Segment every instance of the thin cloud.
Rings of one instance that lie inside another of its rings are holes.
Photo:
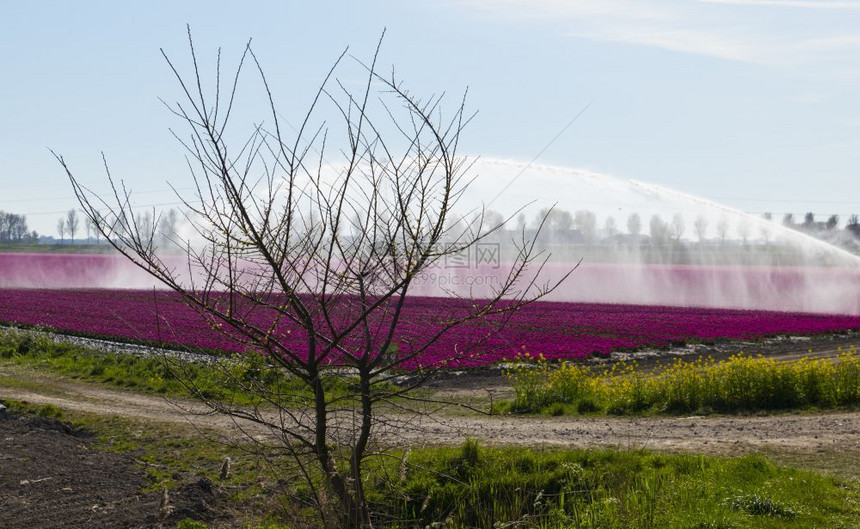
[[[516,24],[537,21],[554,27],[569,37],[650,47],[677,53],[691,54],[723,60],[779,67],[795,68],[830,62],[850,63],[856,57],[860,61],[860,39],[846,28],[834,34],[832,22],[839,21],[845,16],[835,10],[860,10],[860,2],[838,0],[817,2],[809,0],[702,0],[682,4],[657,0],[645,3],[626,0],[584,0],[573,2],[558,0],[453,0],[457,5],[468,8],[484,16],[499,17]],[[820,9],[814,24],[786,24],[782,18],[749,16],[746,6],[786,7]]]
[[[701,3],[710,4],[717,4],[739,6],[753,6],[812,9],[837,10],[860,10],[860,2],[844,1],[826,1],[798,0],[697,0]]]
[[[734,61],[756,63],[768,63],[767,59],[761,51],[764,45],[736,37],[728,37],[701,31],[678,29],[654,30],[624,30],[614,31],[605,29],[599,32],[570,32],[568,36],[593,40],[622,43],[652,47],[674,52],[698,55]]]

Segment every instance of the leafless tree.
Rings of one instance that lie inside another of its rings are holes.
[[[673,217],[670,227],[671,234],[672,238],[674,238],[676,242],[680,242],[681,237],[682,237],[685,230],[685,224],[684,217],[680,213],[676,213]]]
[[[640,216],[636,213],[632,213],[627,220],[627,229],[629,234],[637,238],[641,232],[641,220]]]
[[[0,243],[20,243],[28,238],[28,232],[26,216],[7,212],[0,210]]]
[[[519,213],[517,216],[515,231],[518,233],[524,233],[526,229],[526,215],[523,213]]]
[[[721,216],[717,221],[716,228],[717,234],[720,240],[720,244],[724,246],[729,229],[729,224],[727,219],[725,216]]]
[[[694,229],[699,242],[703,243],[707,235],[708,221],[704,216],[700,215],[695,218],[694,224]]]
[[[134,224],[142,233],[147,234],[151,234],[155,231],[153,222],[154,215],[150,211],[146,211],[142,213],[137,213],[134,217]]]
[[[159,227],[159,237],[160,235],[162,245],[169,247],[173,246],[172,243],[176,239],[177,233],[177,225],[179,221],[179,213],[171,207],[165,215],[163,215],[158,223]]]
[[[61,245],[64,241],[64,239],[66,232],[66,221],[65,217],[61,217],[58,221],[57,226],[57,231],[59,235],[61,240]]]
[[[618,229],[617,227],[615,218],[609,215],[604,221],[603,232],[604,236],[609,239],[613,239],[618,233]]]
[[[860,236],[860,217],[855,214],[851,214],[848,218],[845,228],[847,231],[856,237]]]
[[[745,218],[741,218],[737,226],[737,232],[741,239],[744,245],[746,245],[751,234],[751,229],[750,222]]]
[[[667,224],[658,214],[654,214],[650,219],[649,224],[649,233],[652,245],[661,246],[665,244],[669,236],[669,228]]]
[[[196,194],[180,197],[200,241],[185,240],[187,263],[180,268],[159,254],[153,242],[160,220],[148,223],[133,214],[131,196],[105,165],[113,196],[100,196],[87,189],[61,156],[57,155],[85,212],[114,247],[200,312],[218,331],[256,351],[254,374],[235,375],[235,364],[225,363],[223,369],[237,387],[257,395],[258,405],[245,408],[206,398],[191,378],[182,379],[211,409],[271,430],[274,445],[258,440],[266,449],[289,455],[311,491],[310,499],[326,527],[371,527],[374,518],[364,490],[366,461],[380,450],[373,442],[378,431],[408,417],[405,403],[414,401],[414,390],[443,367],[481,353],[487,341],[520,307],[549,293],[558,283],[537,283],[545,258],[524,235],[497,286],[482,300],[446,297],[439,312],[421,315],[421,322],[409,321],[410,293],[426,269],[472,246],[493,232],[480,217],[466,229],[451,219],[468,180],[469,163],[457,153],[460,135],[470,118],[461,100],[449,118],[443,118],[441,97],[420,98],[407,91],[394,74],[379,75],[376,62],[359,63],[367,81],[357,94],[333,76],[346,55],[337,60],[290,138],[263,70],[249,43],[230,83],[222,87],[219,51],[213,94],[206,91],[189,30],[189,43],[193,67],[187,76],[162,52],[182,91],[184,102],[167,105],[187,128],[187,135],[177,136],[187,152]],[[268,125],[256,124],[239,144],[227,142],[240,78],[247,68],[255,72],[268,106]],[[264,381],[270,372],[287,374],[302,390],[273,389]],[[317,111],[324,106],[339,117],[340,129],[317,123]],[[470,339],[456,343],[443,340],[455,327],[470,326]],[[340,133],[343,142],[336,165],[327,160],[333,135]],[[344,376],[352,377],[342,393],[331,393],[327,381]],[[405,367],[412,371],[407,383],[390,384]],[[378,412],[383,403],[402,409],[399,415]],[[445,358],[428,356],[434,347],[447,346]]]
[[[74,239],[78,229],[79,225],[79,220],[77,210],[71,208],[66,215],[66,231],[70,238],[71,243],[74,244]]]
[[[804,220],[801,227],[808,232],[812,232],[815,228],[815,214],[812,212],[807,212],[804,216]]]
[[[771,233],[771,226],[769,225],[773,223],[773,214],[769,212],[764,212],[761,218],[766,222],[760,223],[759,232],[763,241],[764,241],[765,245],[769,245],[770,241]]]
[[[84,216],[84,223],[88,242],[92,238],[95,227],[93,221],[88,216]]]
[[[597,231],[597,218],[594,212],[586,210],[579,210],[575,212],[574,217],[573,224],[580,232],[587,243],[590,244],[594,241]]]
[[[498,231],[502,229],[507,223],[508,219],[498,212],[494,210],[486,210],[479,213],[476,213],[474,222],[478,224],[483,224],[487,230]]]
[[[574,219],[570,212],[564,210],[552,208],[546,208],[537,213],[535,220],[535,227],[540,228],[545,224],[548,231],[559,234],[568,234],[574,225]]]

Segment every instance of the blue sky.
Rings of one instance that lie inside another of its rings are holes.
[[[530,161],[543,150],[536,163],[577,168],[666,186],[752,212],[841,214],[860,213],[855,191],[860,169],[860,2],[841,0],[578,1],[452,0],[437,2],[247,2],[20,2],[0,1],[0,209],[27,214],[31,227],[52,235],[59,213],[75,205],[69,185],[47,148],[61,152],[83,181],[98,189],[104,180],[99,152],[105,151],[115,175],[130,181],[141,205],[173,203],[165,181],[182,182],[186,175],[182,151],[167,129],[180,126],[157,99],[176,100],[180,95],[158,48],[186,64],[185,25],[191,23],[201,60],[212,60],[219,45],[231,65],[249,37],[268,74],[284,115],[294,120],[333,61],[347,45],[356,56],[369,58],[383,28],[388,28],[379,62],[386,70],[392,65],[414,93],[450,93],[450,105],[468,87],[468,106],[479,112],[463,136],[462,151],[489,159]],[[553,143],[553,139],[589,103],[588,110]],[[560,207],[579,210],[575,192]],[[345,83],[357,82],[354,68],[343,71]],[[255,99],[260,94],[250,89],[239,95]]]

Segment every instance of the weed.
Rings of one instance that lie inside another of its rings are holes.
[[[781,505],[771,499],[765,498],[757,494],[743,495],[727,499],[726,503],[731,509],[742,511],[750,515],[757,516],[766,516],[787,519],[792,519],[797,516],[797,512],[790,508]]]
[[[737,354],[724,361],[702,358],[692,361],[677,360],[653,374],[641,372],[635,363],[618,363],[609,368],[591,368],[582,364],[569,363],[551,364],[541,356],[536,357],[521,355],[517,364],[506,372],[516,394],[509,407],[513,412],[562,414],[575,402],[578,413],[589,413],[603,409],[610,414],[622,415],[649,412],[676,413],[696,413],[794,409],[806,407],[830,408],[860,404],[860,359],[853,348],[834,359],[804,359],[786,362]]]

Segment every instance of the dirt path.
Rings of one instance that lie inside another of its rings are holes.
[[[405,428],[400,420],[397,428],[381,432],[381,438],[393,443],[411,445],[460,443],[467,436],[490,443],[512,445],[544,445],[562,447],[588,447],[613,446],[630,449],[639,448],[729,454],[770,449],[811,453],[829,451],[860,455],[860,413],[835,412],[815,414],[788,414],[757,416],[734,416],[635,418],[528,417],[506,416],[497,417],[440,415],[411,420]],[[50,377],[20,373],[16,369],[15,380],[24,377],[28,383],[11,387],[0,385],[0,397],[38,404],[52,404],[66,410],[121,416],[128,418],[187,424],[229,432],[235,427],[230,418],[217,415],[202,415],[207,410],[198,403],[171,401],[155,396],[116,390],[102,386]]]

